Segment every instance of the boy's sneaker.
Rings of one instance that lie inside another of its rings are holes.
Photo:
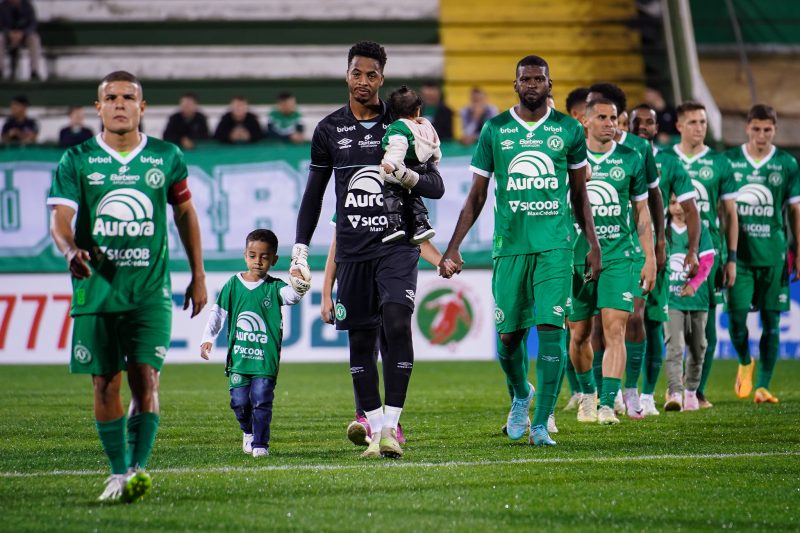
[[[350,423],[347,428],[347,437],[354,445],[361,446],[366,446],[372,441],[369,437],[370,431],[370,427],[366,417],[362,414],[356,413],[355,420]]]
[[[655,405],[654,396],[650,394],[642,394],[640,397],[640,403],[645,417],[652,416],[657,416],[661,414],[657,409]]]
[[[592,423],[597,422],[597,405],[598,401],[597,394],[596,392],[592,394],[585,393],[581,395],[580,403],[578,407],[577,416],[577,421],[586,423],[587,422]]]
[[[102,494],[98,498],[99,501],[111,502],[115,502],[119,501],[126,487],[127,481],[127,474],[113,474],[105,480],[105,488]]]
[[[766,403],[777,404],[779,403],[779,399],[770,393],[767,389],[763,387],[759,387],[756,391],[754,398],[754,403]]]
[[[254,458],[260,457],[264,457],[269,456],[269,450],[266,448],[253,448],[252,454]]]
[[[699,402],[697,396],[696,391],[686,390],[685,389],[684,394],[683,411],[695,411],[700,409]]]
[[[535,390],[532,384],[528,383],[530,390],[528,397],[520,399],[515,397],[512,401],[512,405],[507,418],[506,428],[508,437],[512,440],[518,440],[523,437],[530,426],[530,421],[529,414],[530,406],[535,395]]]
[[[376,458],[381,457],[380,448],[380,436],[376,434],[373,438],[370,438],[370,442],[367,448],[361,455],[362,458]]]
[[[401,216],[396,214],[391,214],[387,216],[387,227],[384,231],[382,239],[382,243],[390,243],[401,239],[405,237],[405,228]]]
[[[392,428],[384,427],[382,429],[379,444],[379,449],[380,453],[383,457],[396,458],[402,457],[403,451],[397,439],[396,430]]]
[[[623,397],[627,412],[627,416],[632,419],[639,420],[645,417],[643,411],[639,398],[638,390],[635,388],[626,388],[623,392]]]
[[[121,496],[121,501],[128,503],[134,503],[145,497],[150,491],[152,487],[152,481],[149,475],[145,471],[138,469],[131,469],[126,476],[126,483]]]
[[[615,414],[620,416],[624,415],[626,411],[621,389],[619,390],[615,398],[614,409]]]
[[[398,422],[396,434],[397,439],[398,443],[402,445],[406,443],[406,438],[402,429],[402,425]]]
[[[427,217],[419,217],[415,222],[414,234],[410,240],[411,243],[416,244],[420,244],[434,237],[436,233],[428,221]]]
[[[743,399],[749,397],[752,392],[753,385],[752,382],[754,367],[754,361],[751,360],[750,364],[746,365],[739,364],[735,384],[735,392],[738,398]]]
[[[699,407],[702,409],[706,409],[711,408],[714,406],[713,405],[710,401],[705,398],[704,393],[703,393],[698,390],[696,394],[698,399]]]
[[[555,415],[551,413],[548,418],[547,425],[547,432],[550,433],[558,433],[559,431],[556,425]]]
[[[620,420],[616,416],[614,411],[611,407],[603,405],[605,406],[601,406],[597,413],[597,422],[602,425],[615,425],[620,423]]]
[[[556,446],[557,443],[550,437],[546,428],[542,425],[537,425],[531,428],[529,438],[529,444],[537,446]]]
[[[244,433],[242,443],[242,449],[244,453],[248,455],[252,454],[252,443],[254,438],[253,434]]]
[[[681,411],[683,407],[682,402],[682,396],[680,392],[673,392],[668,394],[664,406],[665,411],[673,411],[677,412]]]
[[[576,392],[570,397],[568,402],[563,410],[566,411],[577,410],[581,399],[582,393]]]

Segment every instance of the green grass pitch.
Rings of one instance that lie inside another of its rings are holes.
[[[229,406],[225,379],[219,365],[167,365],[162,376],[162,423],[149,469],[153,477],[153,493],[136,505],[97,504],[108,469],[94,430],[89,377],[68,375],[66,366],[0,366],[0,531],[286,530],[301,531],[390,531],[593,530],[613,528],[628,530],[709,530],[732,529],[798,530],[800,523],[800,361],[779,361],[772,389],[783,401],[780,405],[758,405],[733,397],[734,361],[717,362],[707,395],[716,407],[696,413],[666,413],[640,421],[625,420],[617,427],[577,424],[574,413],[561,412],[568,393],[566,385],[557,409],[557,448],[533,448],[524,441],[511,442],[499,432],[509,405],[501,370],[496,363],[417,363],[403,420],[409,438],[403,460],[360,460],[361,451],[346,440],[345,428],[352,416],[352,391],[346,363],[283,365],[276,393],[270,457],[257,460],[241,453],[241,435]],[[656,397],[663,403],[662,384]]]

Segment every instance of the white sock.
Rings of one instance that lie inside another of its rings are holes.
[[[384,415],[383,410],[380,406],[379,408],[372,411],[364,412],[370,426],[371,436],[380,436],[381,431],[384,425]]]
[[[394,407],[386,405],[384,408],[384,426],[392,429],[396,430],[402,412],[402,408],[398,407]]]

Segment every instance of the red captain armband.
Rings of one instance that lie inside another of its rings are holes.
[[[167,198],[168,203],[172,205],[178,205],[191,199],[192,195],[188,185],[188,180],[186,178],[176,183],[169,188]]]

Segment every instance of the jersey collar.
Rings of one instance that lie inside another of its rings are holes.
[[[107,153],[121,164],[126,165],[130,162],[143,150],[147,143],[148,138],[145,134],[140,132],[140,142],[126,157],[122,157],[118,152],[113,149],[102,140],[102,132],[96,135],[95,138],[99,146]]]
[[[689,157],[679,150],[678,143],[672,147],[674,151],[684,164],[690,164],[700,158],[705,156],[710,150],[709,146],[704,146],[703,150],[693,156]]]
[[[613,154],[617,146],[617,142],[612,140],[612,144],[610,150],[597,156],[587,148],[587,157],[595,164],[601,164],[609,157]]]
[[[242,273],[237,273],[236,275],[239,281],[249,290],[253,290],[257,288],[266,281],[263,279],[253,282],[248,281],[243,278]]]
[[[548,105],[547,111],[543,117],[538,121],[531,126],[525,121],[518,116],[514,109],[514,105],[510,109],[510,113],[513,118],[524,128],[529,132],[533,132],[543,123],[550,117],[551,113],[551,109]]]
[[[683,234],[684,233],[688,230],[688,226],[684,226],[683,228],[677,226],[673,223],[671,223],[671,227],[674,232],[679,234]]]
[[[742,144],[741,147],[742,152],[745,158],[751,166],[755,169],[759,169],[772,159],[776,151],[775,145],[772,146],[770,151],[761,161],[757,163],[750,155],[746,149],[746,144]]]

